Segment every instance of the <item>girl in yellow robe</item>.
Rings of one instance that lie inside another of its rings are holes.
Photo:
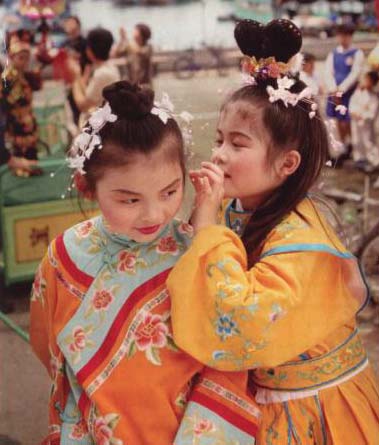
[[[31,343],[35,352],[47,369],[52,379],[49,409],[49,432],[43,445],[164,445],[196,443],[211,437],[213,444],[227,443],[254,444],[259,411],[248,395],[247,372],[222,373],[209,369],[176,347],[173,341],[170,317],[170,299],[164,284],[168,273],[190,243],[192,227],[173,219],[182,202],[184,175],[184,153],[181,133],[168,108],[154,106],[152,92],[123,81],[107,86],[103,93],[106,103],[92,115],[86,127],[75,141],[69,155],[70,165],[75,169],[76,183],[81,193],[97,201],[102,214],[70,228],[52,242],[35,278],[31,304]],[[188,400],[196,407],[191,423],[176,440],[175,436]]]
[[[240,22],[235,32],[238,45],[247,56],[244,67],[252,77],[249,83],[231,95],[222,107],[218,124],[216,144],[212,160],[190,174],[197,193],[197,206],[193,218],[195,236],[192,244],[173,269],[167,283],[172,301],[172,318],[174,339],[179,346],[204,364],[223,371],[249,370],[250,385],[263,414],[257,440],[258,445],[377,445],[379,441],[379,397],[378,386],[357,330],[355,316],[367,300],[367,291],[355,258],[346,250],[318,210],[308,192],[320,174],[328,152],[328,139],[324,124],[305,85],[291,74],[288,61],[301,47],[300,31],[290,22],[276,19],[265,27],[257,22]],[[231,198],[222,209],[223,225],[218,225],[218,211],[224,197]]]

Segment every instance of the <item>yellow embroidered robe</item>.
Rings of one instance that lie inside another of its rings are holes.
[[[316,209],[311,200],[307,198],[290,214],[270,232],[253,267],[248,269],[245,249],[240,239],[229,227],[211,226],[200,230],[188,251],[183,255],[170,274],[167,284],[172,300],[172,319],[174,339],[179,346],[204,364],[219,370],[250,370],[250,383],[262,412],[262,420],[256,443],[263,445],[303,444],[358,445],[379,443],[379,402],[378,387],[356,329],[355,315],[365,303],[367,292],[355,259],[344,247]],[[241,232],[245,215],[235,210],[230,202],[224,214],[227,225]]]
[[[189,247],[191,228],[187,225],[176,222],[168,226],[152,243],[140,244],[121,236],[109,233],[99,216],[70,229],[53,241],[35,279],[31,304],[31,341],[33,349],[46,367],[53,381],[49,410],[50,423],[48,436],[43,444],[82,445],[185,445],[192,442],[200,444],[211,435],[229,444],[232,437],[242,445],[253,445],[259,411],[247,394],[247,372],[221,373],[204,368],[202,364],[178,349],[172,339],[170,316],[170,299],[165,286],[166,277],[178,258]],[[192,413],[175,438],[187,401]]]

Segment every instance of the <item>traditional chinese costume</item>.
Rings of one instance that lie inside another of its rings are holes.
[[[32,102],[33,90],[37,90],[41,88],[41,80],[39,74],[30,72],[23,73],[18,71],[15,68],[11,67],[5,70],[2,76],[0,92],[0,98],[6,118],[6,139],[11,146],[12,152],[15,156],[24,157],[28,159],[37,159],[37,151],[38,131],[37,124],[32,107]]]
[[[250,383],[262,412],[262,420],[256,442],[261,445],[320,444],[334,445],[359,444],[377,445],[379,436],[379,398],[378,387],[357,330],[355,316],[367,298],[367,292],[355,259],[344,247],[315,207],[311,200],[307,198],[269,233],[261,249],[254,255],[252,268],[247,267],[247,255],[241,240],[229,226],[240,232],[251,216],[229,202],[223,217],[229,227],[213,225],[200,230],[188,251],[181,257],[168,278],[167,285],[172,298],[172,320],[174,339],[179,346],[203,363],[219,370],[250,370]]]
[[[48,370],[53,381],[50,403],[50,432],[44,444],[151,445],[176,445],[219,443],[253,444],[259,412],[247,393],[247,372],[221,373],[209,369],[177,348],[173,341],[170,317],[170,300],[165,284],[168,273],[190,243],[191,227],[175,221],[165,228],[156,240],[150,243],[137,243],[124,236],[110,233],[100,216],[70,229],[53,241],[39,269],[33,288],[31,307],[31,342],[34,350]],[[175,438],[188,398],[192,412],[187,417],[179,436]],[[188,286],[187,280],[181,285]]]

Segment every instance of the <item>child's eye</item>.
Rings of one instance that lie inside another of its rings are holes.
[[[173,190],[167,192],[163,194],[163,198],[167,199],[174,195],[177,191],[177,189]]]
[[[136,203],[139,202],[139,199],[131,198],[132,199],[121,200],[120,202],[124,204],[131,205]]]

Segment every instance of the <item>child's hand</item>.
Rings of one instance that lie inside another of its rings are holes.
[[[224,196],[224,172],[216,165],[210,162],[203,162],[200,170],[192,171],[189,174],[191,180],[194,186],[196,192],[195,209],[191,219],[195,232],[199,231],[202,228],[210,225],[217,224],[217,220],[218,212]]]

